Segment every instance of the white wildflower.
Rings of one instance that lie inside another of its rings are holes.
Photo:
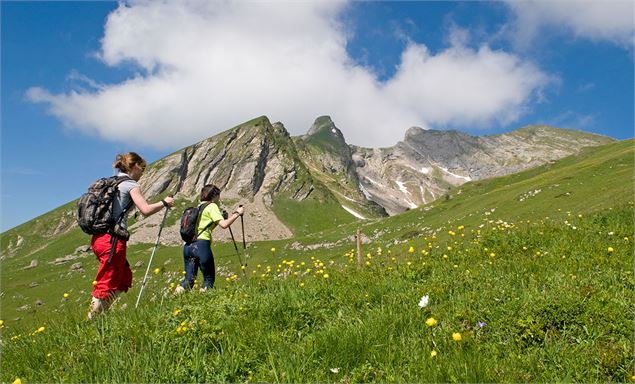
[[[418,305],[419,305],[420,308],[424,308],[428,305],[429,301],[429,297],[428,295],[424,295],[421,299]]]

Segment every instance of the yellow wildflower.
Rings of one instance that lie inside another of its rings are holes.
[[[426,320],[426,325],[430,327],[436,326],[438,324],[437,320],[432,317],[431,317]]]
[[[415,251],[414,247],[412,246],[411,245],[408,251],[410,253],[414,253]]]
[[[41,327],[40,327],[37,329],[35,333],[40,333],[44,331],[45,329],[45,327],[43,326]]]
[[[329,276],[328,274],[324,274],[323,276],[326,280],[327,278],[328,280]]]
[[[462,336],[461,333],[457,332],[456,332],[452,334],[452,337],[454,341],[458,341],[457,342],[462,340]]]
[[[275,253],[276,252],[276,248],[274,247],[273,247],[270,249],[272,250],[270,251]]]
[[[432,350],[430,353],[430,357],[433,358],[435,358],[437,355],[438,354],[436,350]]]
[[[13,384],[22,384],[22,382],[20,378],[16,378],[12,383]]]
[[[609,252],[607,253],[613,253],[614,251],[615,250],[611,247],[608,247],[607,251]]]
[[[69,294],[68,293],[64,293],[63,296],[64,298],[68,298],[69,296]]]
[[[0,320],[0,326],[1,328],[4,324],[4,320]]]
[[[154,271],[155,274],[159,274],[160,273],[160,269],[158,268],[157,267]]]

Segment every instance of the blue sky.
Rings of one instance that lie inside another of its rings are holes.
[[[530,124],[547,124],[607,135],[619,139],[633,138],[633,3],[628,1],[599,2],[453,2],[449,1],[393,2],[156,2],[135,1],[123,4],[99,2],[2,2],[1,71],[1,232],[77,198],[95,178],[110,175],[114,155],[130,151],[140,152],[149,162],[262,114],[283,122],[292,135],[304,134],[318,115],[330,115],[351,144],[377,147],[394,145],[411,125],[435,129],[458,129],[474,135],[503,133]]]

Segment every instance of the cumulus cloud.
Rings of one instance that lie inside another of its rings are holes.
[[[521,1],[509,0],[505,2],[515,15],[516,19],[512,24],[516,42],[521,46],[528,46],[541,32],[543,27],[565,28],[580,38],[608,41],[628,47],[632,47],[635,40],[635,6],[632,0],[607,0],[603,1],[591,0],[558,0],[554,1],[540,0],[533,0]]]
[[[474,49],[463,46],[468,37],[461,30],[451,40],[451,47],[432,54],[425,45],[410,42],[402,55],[398,70],[392,78],[382,81],[366,67],[357,64],[347,55],[346,46],[350,33],[339,17],[348,5],[344,2],[214,2],[189,0],[185,1],[144,1],[121,4],[107,19],[99,57],[107,66],[134,65],[140,69],[140,74],[119,83],[105,84],[73,75],[95,87],[56,94],[35,86],[26,93],[31,101],[47,104],[50,113],[62,120],[69,127],[117,141],[130,141],[159,148],[174,148],[190,144],[260,115],[267,115],[273,121],[282,121],[292,135],[304,134],[318,115],[330,115],[351,143],[367,146],[389,146],[402,138],[409,126],[433,127],[457,124],[470,127],[513,122],[533,103],[552,79],[535,66],[511,54],[484,46]]]
[[[548,83],[551,79],[531,64],[522,62],[515,56],[502,52],[493,51],[484,45],[476,51],[460,46],[454,46],[436,55],[431,55],[425,46],[413,44],[406,49],[402,56],[402,63],[398,71],[386,88],[388,97],[393,100],[397,100],[399,105],[413,111],[417,111],[422,119],[432,124],[451,124],[467,126],[472,125],[482,126],[490,124],[494,118],[504,125],[517,119],[523,111],[523,104],[529,99],[537,87]]]

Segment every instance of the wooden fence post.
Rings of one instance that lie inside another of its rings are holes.
[[[358,265],[362,266],[362,252],[361,243],[362,245],[361,238],[361,233],[359,227],[357,230],[356,241],[357,239],[357,257]]]

